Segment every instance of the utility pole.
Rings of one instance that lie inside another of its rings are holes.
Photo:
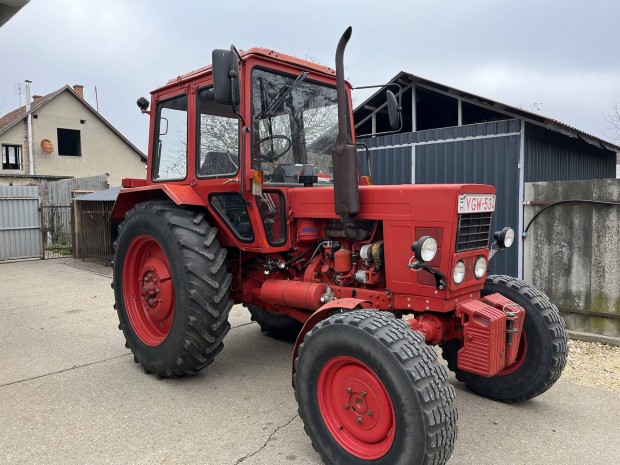
[[[32,81],[26,79],[26,102],[27,122],[27,133],[28,145],[29,167],[29,175],[32,176],[34,175],[34,158],[33,145],[32,120],[32,116],[30,112],[31,106],[31,90],[30,86]]]

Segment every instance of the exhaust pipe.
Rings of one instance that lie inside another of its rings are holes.
[[[338,122],[339,132],[333,152],[333,171],[335,212],[340,217],[348,237],[354,241],[357,237],[357,231],[353,229],[353,218],[360,210],[359,197],[358,176],[359,172],[357,150],[352,141],[351,125],[344,79],[344,65],[343,58],[345,48],[352,34],[352,28],[348,27],[340,39],[336,51],[337,102],[338,106]]]

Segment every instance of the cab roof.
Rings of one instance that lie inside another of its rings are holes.
[[[246,51],[239,52],[243,61],[256,56],[278,61],[309,70],[327,76],[335,77],[336,73],[334,69],[289,55],[283,54],[273,50],[262,48],[253,48]],[[181,84],[192,80],[198,77],[209,74],[213,65],[208,65],[171,79],[163,86],[153,91],[155,93],[171,86]]]

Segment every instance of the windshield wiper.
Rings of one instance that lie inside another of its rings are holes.
[[[272,117],[274,113],[293,90],[304,81],[308,74],[308,72],[301,72],[289,86],[283,86],[278,92],[271,102],[267,105],[262,103],[263,111],[258,116],[259,119]],[[262,79],[261,81],[261,94],[262,100],[266,100],[264,93],[264,89],[262,86]]]

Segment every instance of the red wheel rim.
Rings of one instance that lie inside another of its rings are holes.
[[[508,375],[517,371],[523,364],[526,358],[528,347],[527,338],[525,332],[526,331],[522,331],[516,358],[514,363],[498,373],[499,376],[503,376]]]
[[[318,377],[317,394],[320,413],[332,437],[349,453],[361,459],[370,460],[379,458],[385,455],[393,444],[396,424],[394,409],[391,399],[384,385],[374,371],[360,361],[351,357],[339,356],[331,359],[324,365]]]
[[[128,248],[123,268],[123,292],[125,306],[130,323],[134,331],[143,343],[150,346],[158,346],[165,340],[170,331],[174,315],[174,287],[169,263],[162,249],[155,239],[148,235],[140,235],[133,239]]]

